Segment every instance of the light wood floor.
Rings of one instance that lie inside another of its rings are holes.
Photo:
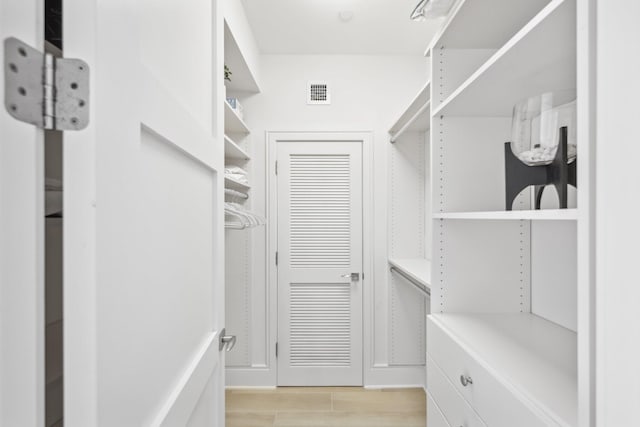
[[[368,390],[357,387],[314,387],[308,388],[286,387],[273,390],[238,389],[226,390],[226,427],[426,427],[426,399],[423,389],[400,389]]]

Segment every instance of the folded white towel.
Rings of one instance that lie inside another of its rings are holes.
[[[225,175],[228,174],[234,174],[247,176],[249,174],[245,170],[239,167],[235,166],[232,166],[225,168]]]

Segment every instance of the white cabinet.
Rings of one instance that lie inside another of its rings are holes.
[[[431,278],[432,312],[427,323],[428,391],[451,426],[483,424],[493,427],[577,426],[579,415],[589,411],[589,370],[578,371],[579,364],[589,364],[589,353],[584,351],[590,331],[578,318],[589,319],[587,299],[578,300],[578,287],[589,281],[588,273],[578,280],[578,271],[589,271],[578,262],[577,243],[588,228],[577,226],[589,208],[581,195],[590,193],[589,164],[579,153],[589,153],[591,141],[583,136],[588,123],[578,121],[578,190],[571,188],[568,209],[533,210],[532,186],[521,193],[514,202],[513,211],[505,211],[505,142],[510,141],[512,107],[524,99],[547,92],[575,91],[580,118],[591,95],[577,86],[582,72],[576,66],[578,51],[588,49],[586,37],[577,38],[578,18],[575,0],[460,0],[428,50],[432,60],[431,116],[432,268]],[[547,190],[543,207],[558,206],[555,190]],[[468,407],[480,420],[462,421]]]

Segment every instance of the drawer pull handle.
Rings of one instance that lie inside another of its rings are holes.
[[[466,387],[469,385],[473,384],[473,381],[471,377],[463,375],[460,376],[460,381],[463,386]]]

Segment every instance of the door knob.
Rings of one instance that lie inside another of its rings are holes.
[[[232,350],[236,343],[237,339],[238,338],[234,335],[226,335],[226,328],[224,328],[221,333],[220,335],[219,342],[219,351],[222,351],[224,348],[227,352]]]
[[[358,273],[349,273],[341,275],[342,278],[348,278],[352,281],[359,281],[360,279],[360,274]]]
[[[462,375],[460,377],[460,381],[463,386],[466,387],[473,384],[473,381],[471,377],[470,376]]]

